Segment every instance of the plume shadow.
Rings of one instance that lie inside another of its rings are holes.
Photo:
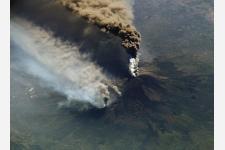
[[[95,26],[86,22],[86,21],[78,16],[76,16],[70,12],[65,8],[52,0],[48,1],[44,0],[35,0],[31,1],[27,0],[14,0],[10,1],[11,5],[11,18],[17,16],[25,18],[37,25],[42,27],[53,32],[54,36],[59,37],[64,40],[69,42],[78,44],[81,53],[86,53],[90,54],[91,59],[94,61],[104,69],[104,71],[119,77],[129,77],[128,64],[128,55],[124,49],[121,45],[121,39],[113,35],[102,32]]]

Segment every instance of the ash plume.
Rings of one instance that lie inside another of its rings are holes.
[[[69,43],[56,38],[52,35],[50,31],[47,31],[39,27],[35,26],[31,23],[23,19],[19,18],[16,18],[11,21],[11,41],[16,45],[16,49],[23,51],[28,57],[22,57],[21,63],[26,67],[19,71],[24,71],[38,78],[42,81],[42,85],[49,87],[58,92],[66,96],[68,101],[65,104],[67,105],[73,102],[78,102],[87,103],[99,108],[105,107],[111,104],[115,99],[116,94],[120,94],[116,86],[112,85],[112,84],[108,78],[103,72],[99,66],[89,60],[87,56],[79,53],[79,48],[75,45]]]
[[[113,34],[121,38],[122,42],[122,46],[126,49],[127,53],[131,56],[131,59],[136,59],[140,44],[141,39],[140,34],[133,25],[132,21],[134,17],[133,16],[131,7],[127,1],[121,0],[58,0],[60,3],[73,13],[78,15],[99,27],[101,31]],[[138,60],[130,60],[130,64],[129,68],[133,66],[137,66],[138,62]],[[136,77],[137,71],[137,67],[130,69],[132,75]],[[134,70],[136,71],[131,71]]]

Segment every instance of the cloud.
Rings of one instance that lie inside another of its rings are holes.
[[[117,87],[111,84],[110,81],[98,65],[89,60],[88,56],[79,53],[78,47],[69,43],[56,38],[52,35],[50,31],[43,30],[42,28],[33,25],[29,22],[23,19],[18,18],[14,18],[11,22],[11,41],[21,50],[25,52],[29,57],[22,57],[22,64],[25,66],[23,71],[25,71],[30,74],[40,79],[45,86],[50,87],[54,90],[61,93],[65,95],[68,99],[67,104],[71,102],[77,101],[91,104],[99,108],[105,107],[105,105],[110,105],[114,100],[111,93],[112,92],[119,94]]]
[[[134,58],[136,58],[138,49],[139,49],[140,43],[141,37],[140,39],[140,34],[133,25],[132,20],[133,22],[133,18],[132,7],[128,2],[129,1],[119,0],[65,0],[59,0],[63,6],[64,6],[74,13],[84,18],[90,22],[98,26],[102,31],[111,33],[115,35],[120,37],[122,40],[122,46],[126,48],[129,54]]]

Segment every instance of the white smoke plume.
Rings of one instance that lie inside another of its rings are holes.
[[[101,108],[111,104],[115,100],[111,97],[110,89],[119,94],[119,92],[116,86],[113,86],[104,74],[99,66],[89,60],[87,56],[79,53],[78,47],[69,43],[56,38],[50,33],[39,27],[32,25],[32,23],[20,18],[16,18],[11,21],[11,40],[27,54],[30,56],[30,59],[24,58],[25,66],[25,71],[44,81],[45,85],[52,88],[56,91],[66,95],[68,100],[67,103],[75,101],[89,103],[96,107]]]

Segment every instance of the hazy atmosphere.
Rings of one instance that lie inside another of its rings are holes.
[[[10,47],[10,87],[11,91],[10,100],[10,144],[12,150],[126,150],[213,150],[214,142],[214,90],[213,58],[214,52],[214,36],[213,11],[214,4],[212,0],[91,0],[11,0]]]

